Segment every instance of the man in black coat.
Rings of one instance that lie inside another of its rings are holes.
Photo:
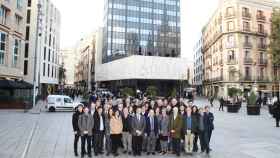
[[[205,132],[209,133],[208,134],[208,138],[209,148],[211,151],[210,146],[210,142],[212,134],[212,132],[214,129],[214,117],[213,113],[210,112],[209,107],[210,106],[206,106],[205,109]],[[205,152],[210,152],[208,151],[207,151]]]
[[[274,105],[275,107],[275,108],[273,112],[273,115],[276,120],[276,127],[279,127],[280,115],[280,103],[278,100],[277,103],[276,101]]]
[[[78,124],[79,116],[83,114],[83,105],[79,104],[81,105],[78,105],[77,109],[73,114],[72,119],[72,123],[74,134],[74,152],[75,156],[78,156],[78,153],[77,148],[79,139],[81,134],[79,129]]]
[[[94,115],[94,125],[93,129],[94,135],[94,148],[95,156],[97,156],[99,154],[103,154],[103,143],[105,128],[105,118],[103,114],[103,110],[101,106],[100,105],[97,109],[97,111]]]

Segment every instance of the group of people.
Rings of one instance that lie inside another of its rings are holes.
[[[91,103],[87,106],[79,105],[72,118],[72,123],[75,136],[74,139],[74,150],[75,156],[78,156],[78,142],[81,137],[81,157],[87,156],[92,157],[92,148],[95,155],[104,154],[104,147],[107,156],[111,154],[115,156],[119,156],[118,149],[122,148],[124,154],[139,156],[144,152],[148,155],[154,155],[157,153],[164,155],[171,152],[179,157],[182,151],[191,154],[199,151],[198,139],[200,143],[200,151],[208,154],[211,150],[209,145],[212,133],[214,129],[214,115],[209,110],[208,106],[198,108],[190,102],[186,103],[183,100],[174,98],[170,99],[162,99],[150,100],[145,97],[141,100],[132,101],[130,98],[113,100],[114,99],[107,99],[106,102],[102,102],[98,99]]]

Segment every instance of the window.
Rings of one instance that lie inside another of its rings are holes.
[[[72,103],[72,100],[69,98],[64,98],[64,103]]]
[[[12,63],[14,67],[17,67],[18,62],[19,58],[20,50],[20,40],[19,39],[15,39],[14,43],[13,54],[13,58]]]
[[[28,7],[31,7],[32,1],[30,0],[28,0]]]
[[[245,35],[244,38],[245,43],[249,43],[250,41],[250,39],[248,35]]]
[[[29,8],[27,11],[27,20],[26,18],[27,24],[30,24],[31,14],[31,10]]]
[[[0,11],[0,23],[4,25],[8,24],[7,23],[7,21],[8,11],[5,7],[1,6]]]
[[[233,31],[234,29],[234,22],[233,21],[229,21],[227,24],[228,31]]]
[[[234,60],[235,60],[235,54],[234,50],[232,50],[228,52],[228,59],[229,61]]]
[[[226,16],[233,16],[234,14],[233,7],[228,7],[226,10]]]
[[[50,63],[51,53],[51,49],[49,49],[48,56],[48,60]]]
[[[27,40],[28,42],[30,35],[30,27],[28,25],[26,28],[26,33],[25,40]]]
[[[44,53],[43,56],[45,61],[46,59],[46,52],[47,50],[46,49],[48,48],[44,47]]]
[[[50,74],[50,64],[48,64],[48,70],[47,71],[48,75],[47,75],[49,78]]]
[[[258,32],[260,33],[264,33],[264,25],[262,24],[258,24]]]
[[[250,51],[246,50],[245,51],[245,58],[248,59],[250,58]]]
[[[15,20],[16,30],[19,31],[20,31],[22,19],[23,18],[17,15],[15,15]]]
[[[23,5],[23,0],[15,0],[17,1],[16,5],[17,3],[17,9],[22,9]]]
[[[45,70],[46,66],[44,62],[43,64],[43,76],[45,76]]]
[[[24,62],[24,75],[27,75],[28,73],[28,61],[26,59]]]
[[[245,76],[246,79],[250,79],[251,75],[250,67],[245,67],[245,74],[246,78]]]
[[[246,21],[243,21],[243,30],[246,31],[250,31],[250,23]]]
[[[0,31],[0,64],[4,64],[5,55],[6,47],[6,34],[5,33],[1,33]]]
[[[25,50],[24,57],[27,58],[28,58],[29,44],[27,43],[25,43]]]
[[[243,7],[242,10],[242,16],[245,17],[250,17],[249,9],[245,7]]]

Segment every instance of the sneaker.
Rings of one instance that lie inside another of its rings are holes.
[[[152,155],[155,155],[155,152],[152,152]]]
[[[125,150],[124,149],[123,154],[126,154],[128,152]]]
[[[147,155],[150,155],[150,152],[147,152]]]

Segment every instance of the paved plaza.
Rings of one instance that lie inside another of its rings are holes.
[[[51,113],[43,111],[41,114],[35,114],[25,113],[22,111],[2,111],[0,113],[0,122],[1,126],[0,131],[0,158],[74,158],[73,149],[73,136],[71,120],[72,114],[71,112],[61,112]],[[211,147],[213,150],[209,155],[197,153],[192,156],[180,156],[183,157],[187,157],[202,158],[206,157],[217,158],[279,158],[280,152],[280,128],[275,128],[275,123],[273,118],[268,113],[267,109],[262,109],[261,116],[247,116],[245,107],[242,107],[241,111],[237,114],[233,114],[218,111],[218,102],[216,102],[215,108],[211,109],[215,116],[215,128],[211,142]],[[200,105],[208,104],[206,100],[199,99],[195,101],[195,104]],[[151,157],[164,157],[159,155],[157,156],[148,156]],[[118,157],[128,157],[125,154]],[[174,157],[176,156],[170,155],[165,157]],[[106,157],[105,155],[98,157]]]

